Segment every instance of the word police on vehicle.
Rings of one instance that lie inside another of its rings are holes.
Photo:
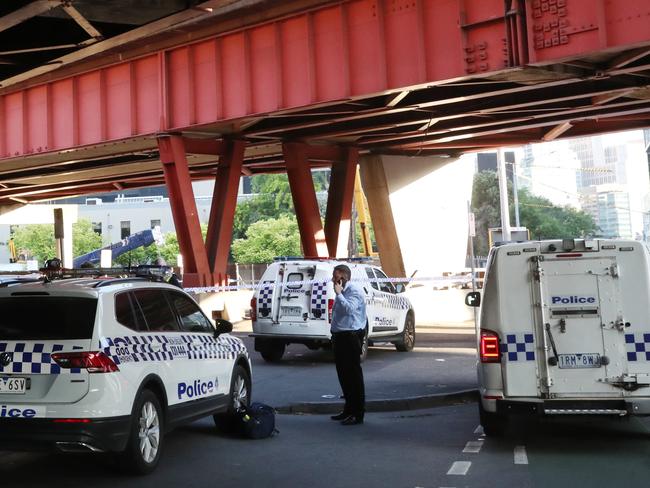
[[[368,321],[366,325],[361,358],[366,356],[368,346],[376,342],[392,342],[398,351],[411,351],[415,343],[415,318],[413,308],[408,298],[403,294],[404,286],[400,284],[396,287],[380,268],[359,260],[341,261],[326,259],[279,258],[267,268],[251,301],[253,333],[255,348],[266,361],[280,361],[289,343],[305,344],[309,349],[328,348],[331,344],[330,325],[335,295],[331,279],[333,268],[339,264],[345,264],[351,269],[352,281],[360,282],[365,295]]]
[[[116,277],[108,277],[112,270],[96,269],[65,270],[50,264],[43,277],[29,282],[13,282],[0,287],[0,387],[0,450],[37,446],[68,452],[110,452],[122,458],[120,464],[137,473],[148,473],[156,467],[165,443],[165,433],[176,426],[203,416],[213,416],[219,428],[242,407],[250,404],[251,366],[247,350],[241,340],[230,335],[232,324],[222,319],[213,324],[190,295],[156,277],[134,276],[124,269],[115,270]]]
[[[478,371],[480,399],[479,412],[484,431],[489,435],[504,434],[511,415],[521,414],[554,415],[607,415],[621,417],[632,415],[650,415],[650,351],[650,324],[646,307],[650,300],[650,260],[647,248],[642,242],[604,239],[565,239],[559,240],[505,244],[490,251],[482,297],[476,292],[468,294],[466,304],[481,307],[477,333],[479,354]]]

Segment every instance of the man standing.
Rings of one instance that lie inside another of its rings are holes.
[[[350,268],[345,265],[339,265],[334,268],[332,280],[336,296],[333,307],[331,324],[332,342],[338,378],[345,398],[345,405],[343,411],[337,415],[331,416],[332,420],[340,420],[343,425],[354,425],[363,423],[365,408],[365,393],[363,375],[361,364],[362,341],[366,325],[366,313],[365,296],[363,291],[358,284],[350,282],[351,276]]]

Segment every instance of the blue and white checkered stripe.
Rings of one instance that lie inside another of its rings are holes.
[[[272,304],[272,297],[274,289],[274,281],[266,280],[268,281],[263,281],[259,292],[258,301],[258,309],[266,308],[271,310]]]
[[[627,361],[650,361],[650,333],[640,332],[642,333],[626,333],[624,337],[625,341],[627,356]]]
[[[248,357],[248,353],[242,341],[232,336],[223,336],[216,338],[210,335],[202,334],[161,335],[153,334],[144,334],[139,336],[129,336],[110,338],[105,337],[100,340],[100,347],[106,355],[110,357],[117,364],[136,362],[167,361],[186,359],[234,359],[243,352]]]
[[[13,357],[12,361],[6,366],[0,366],[0,373],[37,374],[77,374],[81,373],[81,369],[77,368],[62,368],[52,360],[51,355],[57,352],[70,352],[83,349],[83,347],[78,345],[68,346],[52,343],[39,343],[35,342],[31,343],[19,342],[0,342],[0,353],[11,353]]]
[[[311,310],[319,310],[323,312],[327,309],[327,282],[319,282],[313,284],[311,292]]]
[[[503,355],[509,362],[524,361],[535,361],[535,354],[534,349],[535,347],[533,334],[525,333],[523,334],[509,334],[505,335],[505,342],[501,343],[500,348]]]

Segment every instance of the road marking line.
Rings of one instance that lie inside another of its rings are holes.
[[[480,435],[484,435],[484,431],[482,426],[480,425],[478,425],[476,429],[475,429],[473,433],[476,434]]]
[[[466,475],[471,466],[472,463],[467,461],[455,461],[447,473],[447,475]]]
[[[465,453],[479,453],[482,447],[483,443],[482,439],[477,441],[469,441],[466,445],[462,452]]]
[[[528,464],[528,460],[525,446],[516,446],[514,450],[514,464]]]

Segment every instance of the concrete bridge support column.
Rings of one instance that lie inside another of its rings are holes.
[[[460,158],[388,156],[368,155],[360,159],[362,183],[367,198],[382,265],[389,277],[408,276],[417,271],[416,276],[423,277],[438,276],[445,271],[461,271],[465,266],[468,229],[467,202],[471,197],[471,192],[474,169],[474,160],[471,156]]]
[[[212,284],[212,271],[209,265],[206,250],[201,231],[199,218],[194,197],[183,138],[177,135],[166,135],[158,138],[158,142],[165,180],[169,195],[171,208],[181,253],[183,257],[184,271],[183,281],[185,286],[204,286]]]

